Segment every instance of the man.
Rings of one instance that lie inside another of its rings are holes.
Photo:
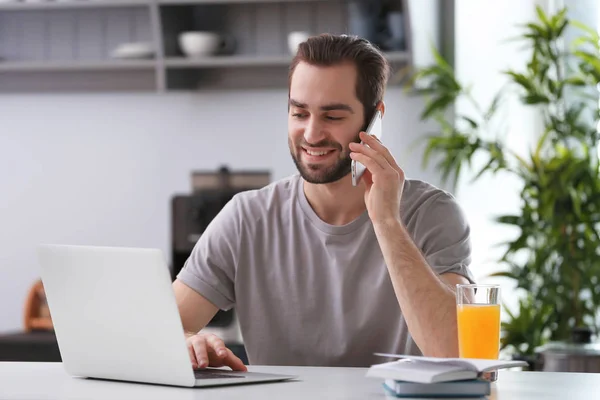
[[[174,284],[174,288],[193,367],[228,366],[235,370],[247,370],[217,336],[204,334],[201,330],[219,310],[235,306],[250,363],[268,365],[367,366],[382,361],[374,352],[388,352],[442,356],[458,356],[454,285],[471,282],[469,228],[458,205],[450,195],[424,182],[405,179],[403,172],[385,146],[363,132],[376,109],[385,112],[383,100],[389,69],[385,57],[367,41],[348,36],[319,35],[301,44],[290,68],[288,137],[290,151],[299,173],[261,189],[238,194],[227,204],[204,232]],[[359,186],[352,186],[349,172],[352,158],[368,167]]]

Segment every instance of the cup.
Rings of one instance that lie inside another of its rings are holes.
[[[459,351],[459,357],[464,358],[491,359],[498,359],[500,347],[500,322],[501,318],[500,285],[472,284],[458,284],[456,288],[457,320]],[[483,376],[492,382],[497,380],[497,371],[493,371]]]
[[[178,38],[180,49],[186,56],[194,58],[214,55],[220,53],[228,53],[232,51],[235,45],[233,37],[226,35],[221,35],[215,32],[195,31],[187,31],[180,34]]]
[[[288,46],[289,52],[294,56],[297,52],[298,48],[301,43],[307,40],[310,36],[311,35],[307,32],[301,31],[297,31],[293,32],[288,33]]]

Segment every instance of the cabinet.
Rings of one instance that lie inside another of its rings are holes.
[[[287,84],[287,69],[292,57],[288,49],[287,36],[292,31],[348,33],[350,0],[76,0],[64,1],[49,0],[38,2],[0,2],[0,93],[29,92],[157,92],[259,88],[285,88]],[[180,33],[191,30],[216,31],[234,39],[235,51],[229,54],[192,58],[183,55],[178,40]],[[406,49],[385,53],[395,70],[411,63],[410,0],[396,0],[401,3],[407,40]],[[138,59],[116,59],[110,55],[121,43],[146,42],[154,49],[154,56]]]

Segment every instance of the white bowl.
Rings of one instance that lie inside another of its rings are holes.
[[[189,57],[200,57],[214,55],[223,47],[223,39],[219,34],[212,32],[190,31],[188,32],[184,32],[179,35],[179,45],[182,52]]]
[[[134,42],[132,43],[124,43],[119,45],[111,54],[112,58],[121,59],[140,59],[149,58],[153,57],[155,53],[154,48],[152,43],[144,42]]]

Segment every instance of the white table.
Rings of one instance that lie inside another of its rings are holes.
[[[40,400],[77,399],[110,400],[114,399],[133,400],[188,400],[235,399],[256,400],[261,399],[276,400],[280,399],[291,400],[302,399],[353,400],[386,399],[380,380],[365,377],[366,369],[356,368],[278,367],[250,367],[250,371],[283,373],[299,376],[299,380],[284,382],[234,386],[215,388],[181,388],[164,386],[73,378],[65,373],[60,363],[16,363],[0,362],[0,400],[16,400],[33,399]],[[498,382],[493,384],[493,391],[490,400],[546,400],[551,399],[572,400],[597,398],[600,387],[600,374],[501,371]]]

